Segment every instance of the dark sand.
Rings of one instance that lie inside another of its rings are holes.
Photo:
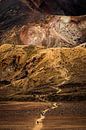
[[[0,102],[0,130],[33,130],[33,128],[36,128],[35,125],[36,120],[40,117],[40,113],[44,110],[50,107],[51,105],[47,103],[43,103],[25,102]],[[86,102],[84,101],[80,101],[82,102],[70,102],[60,103],[60,105],[56,109],[48,111],[45,115],[45,119],[44,119],[42,124],[41,124],[43,128],[41,130],[86,130]],[[34,130],[40,130],[40,129],[41,127],[38,128]],[[39,126],[41,125],[39,124],[38,124]]]

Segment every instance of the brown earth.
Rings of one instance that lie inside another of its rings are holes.
[[[72,102],[57,102],[58,108],[56,108],[52,110],[50,109],[45,115],[44,121],[43,119],[42,122],[38,124],[36,124],[37,119],[41,118],[40,117],[40,115],[43,111],[52,107],[52,103],[50,104],[51,103],[33,102],[12,102],[14,101],[9,102],[5,101],[7,102],[0,102],[0,130],[9,130],[7,129],[16,130],[41,130],[39,129],[46,130],[81,130],[86,130],[86,101]]]

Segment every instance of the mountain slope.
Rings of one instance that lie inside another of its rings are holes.
[[[0,99],[3,100],[9,100],[13,99],[16,100],[20,99],[21,100],[40,100],[43,98],[49,100],[72,100],[74,99],[81,100],[85,99],[86,93],[86,50],[85,45],[79,47],[71,48],[56,48],[46,49],[34,46],[32,46],[16,45],[16,46],[8,44],[3,44],[5,45],[0,46]]]

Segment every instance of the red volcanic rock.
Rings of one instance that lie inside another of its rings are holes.
[[[84,42],[86,42],[86,15],[84,20],[82,17],[80,20],[76,20],[79,18],[75,18],[71,20],[71,16],[64,18],[64,16],[59,17],[58,15],[56,16],[54,15],[53,17],[51,14],[62,14],[66,15],[64,9],[68,10],[70,13],[70,9],[72,9],[73,13],[77,13],[71,8],[74,8],[74,0],[72,2],[68,0],[61,0],[63,1],[57,0],[53,1],[53,0],[10,0],[6,1],[4,0],[0,1],[0,44],[6,43],[21,44],[29,44],[44,45],[48,47],[69,46],[75,46]],[[77,8],[79,4],[79,2],[78,1],[76,4]],[[66,5],[68,5],[63,8],[64,3]],[[83,2],[81,2],[81,5],[83,5]],[[75,8],[76,10],[78,9],[76,8]]]
[[[40,21],[40,23],[38,24],[30,24],[30,27],[29,25],[23,26],[20,30],[20,38],[23,44],[28,44],[28,45],[32,44],[44,46],[49,47],[71,47],[76,46],[85,42],[86,42],[86,30],[85,32],[86,26],[86,16],[78,17],[80,16],[76,17],[62,16],[54,16],[50,18],[49,21],[45,22],[45,23]]]
[[[27,44],[27,45],[32,44],[35,45],[33,44],[38,45],[42,45],[44,39],[46,39],[46,33],[47,33],[45,29],[42,29],[44,28],[38,25],[36,26],[37,25],[33,26],[32,26],[28,28],[27,26],[23,26],[21,29],[20,34],[20,38],[23,43],[23,44]]]

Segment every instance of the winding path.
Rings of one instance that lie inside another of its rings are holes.
[[[53,110],[54,109],[58,108],[59,104],[55,103],[53,103],[51,107],[46,109],[42,111],[39,118],[37,119],[34,127],[33,130],[41,130],[43,127],[43,121],[46,117],[46,115],[48,112]]]
[[[33,129],[34,130],[41,130],[43,127],[43,121],[46,117],[46,114],[50,111],[55,110],[53,109],[59,108],[57,107],[61,104],[57,104],[55,101],[55,103],[51,103],[51,107],[48,108],[42,111],[39,118],[36,120],[35,125]],[[52,88],[56,89],[57,93],[57,94],[61,92],[61,88],[60,90],[57,86],[57,88],[53,87]]]

